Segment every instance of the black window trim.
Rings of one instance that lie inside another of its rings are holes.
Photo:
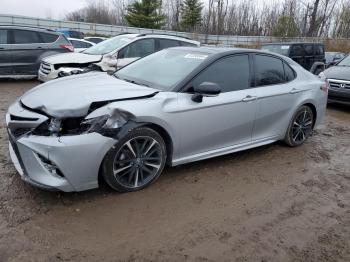
[[[293,81],[297,78],[297,74],[293,68],[284,60],[280,57],[271,54],[259,53],[254,53],[253,57],[254,71],[254,86],[258,88],[263,87],[279,85],[281,85],[289,83]],[[286,82],[276,84],[262,85],[258,85],[257,82],[257,75],[255,71],[256,67],[256,57],[257,55],[271,57],[277,59],[278,59],[282,62],[284,75],[284,81]],[[294,76],[293,80],[289,81],[286,80],[286,73],[284,67],[285,65],[289,66],[290,69],[292,69]]]
[[[176,92],[182,93],[186,93],[193,94],[187,89],[193,88],[190,84],[195,78],[212,65],[220,60],[236,56],[246,55],[248,56],[248,60],[250,72],[249,73],[250,85],[247,89],[252,89],[255,88],[254,74],[255,72],[251,70],[254,70],[253,66],[252,57],[253,54],[249,52],[242,52],[240,53],[229,54],[222,56],[221,56],[212,61],[203,68],[197,73],[188,81],[177,91]],[[241,91],[241,90],[234,90],[235,91],[230,91],[230,92],[234,92]],[[245,89],[241,89],[243,90],[247,90]],[[225,93],[229,93],[229,92],[225,92]]]

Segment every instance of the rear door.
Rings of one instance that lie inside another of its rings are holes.
[[[181,146],[182,157],[184,158],[214,150],[224,150],[236,145],[249,143],[251,140],[252,130],[256,112],[257,99],[256,94],[256,89],[251,87],[251,67],[248,54],[243,55],[235,55],[222,58],[211,64],[192,80],[186,87],[184,92],[179,94],[179,107],[182,113]],[[201,103],[192,101],[191,89],[195,86],[199,85],[204,82],[212,82],[218,84],[221,88],[221,92],[218,96],[212,97],[204,97]]]
[[[11,49],[12,53],[13,73],[19,75],[36,75],[39,67],[38,59],[45,51],[42,41],[39,36],[39,34],[35,31],[19,29],[12,29],[11,32],[11,43],[12,41]]]
[[[253,136],[254,141],[270,139],[276,139],[276,137],[280,137],[285,132],[298,101],[303,92],[302,87],[296,86],[294,80],[296,77],[294,70],[281,59],[277,57],[263,54],[256,54],[254,61],[255,66],[256,86],[258,89],[258,106],[256,119],[254,127]]]
[[[3,75],[11,75],[12,73],[12,63],[11,52],[9,42],[9,34],[7,29],[0,29],[0,76]]]

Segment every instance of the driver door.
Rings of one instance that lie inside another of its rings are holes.
[[[179,98],[178,100],[182,125],[181,134],[181,150],[182,154],[181,158],[185,158],[193,155],[251,142],[252,136],[252,132],[257,106],[256,89],[250,87],[251,79],[249,55],[238,55],[225,57],[211,64],[191,81],[186,87],[187,92],[179,93]],[[204,82],[212,82],[217,84],[221,87],[221,92],[218,96],[212,97],[204,97],[201,103],[192,101],[191,87],[198,85]]]

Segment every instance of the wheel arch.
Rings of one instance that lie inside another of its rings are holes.
[[[166,147],[166,151],[167,155],[166,162],[167,165],[171,165],[172,161],[173,147],[173,142],[171,137],[167,130],[161,126],[157,124],[153,123],[146,123],[142,126],[152,129],[158,133],[164,140]]]
[[[317,117],[317,111],[316,107],[313,103],[309,102],[306,103],[301,106],[306,106],[310,108],[312,110],[313,114],[313,129],[316,123]]]

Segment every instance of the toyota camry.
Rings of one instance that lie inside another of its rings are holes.
[[[10,107],[6,116],[11,158],[22,179],[31,184],[42,188],[65,191],[80,191],[98,187],[99,178],[104,179],[115,191],[126,192],[140,190],[154,182],[161,174],[165,165],[174,166],[256,147],[282,140],[291,147],[302,145],[323,118],[326,107],[328,87],[327,82],[311,74],[287,57],[257,50],[178,47],[160,51],[135,62],[113,73],[95,72],[58,79],[38,86],[27,92]]]

